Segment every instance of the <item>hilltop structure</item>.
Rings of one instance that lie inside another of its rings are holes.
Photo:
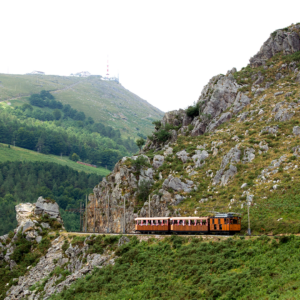
[[[35,75],[45,75],[45,72],[35,70],[30,73],[26,73],[28,74]]]

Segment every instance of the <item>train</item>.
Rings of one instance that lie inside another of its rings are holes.
[[[217,214],[212,217],[175,217],[135,218],[135,232],[137,233],[152,234],[150,233],[167,234],[207,234],[230,235],[241,232],[241,217],[240,217],[233,213],[225,213],[223,214]]]

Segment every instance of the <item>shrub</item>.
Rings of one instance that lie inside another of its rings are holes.
[[[157,137],[158,141],[163,142],[165,142],[171,138],[171,133],[164,129],[163,129],[159,130],[160,131],[154,133],[155,136]]]
[[[194,104],[193,106],[189,106],[186,110],[186,114],[190,117],[195,118],[193,117],[199,116],[199,109],[200,111],[199,103]]]

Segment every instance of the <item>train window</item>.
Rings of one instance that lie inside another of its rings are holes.
[[[212,224],[214,224],[214,219],[212,219]]]
[[[195,221],[194,220],[190,220],[190,224],[193,225],[195,224]]]
[[[237,219],[233,219],[233,224],[238,224],[238,220]]]
[[[179,220],[179,225],[183,225],[183,220]]]
[[[221,224],[221,219],[218,219],[218,224]]]
[[[202,220],[202,225],[206,225],[206,220]]]
[[[217,230],[217,225],[215,223],[214,228],[214,230]]]
[[[220,230],[222,230],[222,224],[220,224],[219,227]]]
[[[144,225],[146,225],[146,220],[143,220],[142,223]]]
[[[178,225],[178,220],[174,220],[173,223],[174,221],[174,225]]]
[[[147,224],[150,225],[151,225],[151,220],[147,220]]]

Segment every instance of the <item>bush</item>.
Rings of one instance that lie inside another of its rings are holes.
[[[196,104],[192,106],[189,106],[186,110],[186,114],[190,117],[195,118],[193,117],[199,116],[199,109],[200,111],[199,103]]]
[[[157,137],[158,141],[163,142],[165,142],[171,138],[171,133],[164,129],[163,129],[159,130],[160,131],[154,133],[155,136]]]

